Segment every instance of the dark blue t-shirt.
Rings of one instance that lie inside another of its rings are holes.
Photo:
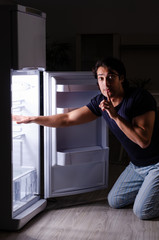
[[[107,98],[100,94],[93,98],[87,106],[95,115],[99,116],[103,116],[107,123],[110,129],[121,143],[128,154],[130,158],[131,162],[137,166],[145,166],[153,164],[159,162],[159,122],[157,114],[157,109],[156,102],[152,95],[147,91],[143,89],[139,88],[129,88],[126,93],[122,101],[119,105],[115,107],[119,115],[131,123],[134,117],[141,115],[149,111],[155,111],[156,117],[153,133],[150,145],[146,148],[143,149],[133,142],[122,132],[113,119],[111,119],[106,111],[102,111],[99,106],[100,102]]]

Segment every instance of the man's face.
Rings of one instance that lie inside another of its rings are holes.
[[[106,67],[102,67],[102,66],[98,68],[97,73],[98,84],[101,92],[103,95],[107,97],[109,93],[109,97],[118,97],[122,92],[123,94],[123,88],[122,83],[124,79],[121,77],[119,75],[115,70],[111,70]]]

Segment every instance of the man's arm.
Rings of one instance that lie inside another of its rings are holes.
[[[111,118],[115,121],[118,126],[129,139],[140,146],[141,148],[145,148],[149,146],[149,144],[150,144],[154,126],[155,118],[155,112],[153,111],[149,111],[142,115],[138,116],[134,118],[133,119],[131,123],[127,121],[118,114],[115,109],[109,97],[108,101],[104,100],[101,102],[99,106],[100,106],[102,110],[106,110]]]
[[[91,110],[86,106],[82,106],[84,107],[79,108],[67,113],[54,115],[48,116],[25,116],[13,115],[12,120],[17,122],[17,124],[26,123],[24,124],[31,123],[35,123],[43,126],[54,127],[58,128],[59,127],[63,127],[81,124],[89,122],[94,120],[97,119],[97,116],[91,112]]]
[[[149,111],[142,115],[133,118],[132,123],[127,122],[127,121],[120,116],[118,114],[114,119],[115,121],[119,127],[125,134],[128,138],[137,144],[142,148],[144,148],[148,147],[151,141],[155,119],[155,112],[153,111]]]

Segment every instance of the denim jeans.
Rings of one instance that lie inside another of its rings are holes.
[[[130,204],[134,203],[133,210],[136,216],[141,219],[151,219],[159,216],[159,163],[151,165],[144,167],[138,167],[131,163],[130,163],[119,177],[108,195],[108,202],[111,207],[116,208],[121,208]]]

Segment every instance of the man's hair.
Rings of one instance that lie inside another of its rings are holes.
[[[97,71],[99,67],[106,67],[110,70],[115,70],[119,75],[119,77],[123,76],[124,77],[124,81],[122,83],[124,90],[129,87],[129,85],[128,81],[126,77],[126,70],[124,65],[121,60],[117,59],[118,58],[109,57],[108,58],[102,59],[97,61],[92,71],[93,71],[95,77],[97,80]]]

